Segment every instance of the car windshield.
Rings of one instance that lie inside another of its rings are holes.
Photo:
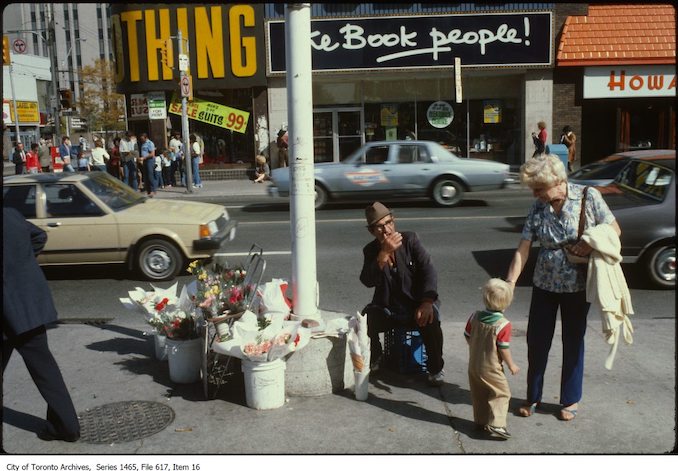
[[[105,172],[91,172],[88,179],[83,180],[82,183],[86,188],[92,192],[103,202],[114,211],[118,211],[125,208],[144,202],[146,197],[136,192],[131,188]]]
[[[663,201],[666,196],[670,184],[674,176],[674,172],[669,169],[650,162],[642,161],[632,161],[624,168],[615,180],[616,184],[623,189],[656,201]]]
[[[587,165],[577,170],[570,174],[569,178],[577,180],[588,179],[614,179],[619,173],[622,168],[628,163],[628,159],[618,159],[620,160],[608,161],[602,161]]]

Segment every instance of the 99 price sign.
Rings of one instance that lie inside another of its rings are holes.
[[[205,100],[194,98],[194,100],[187,103],[187,114],[188,118],[231,130],[236,132],[245,133],[247,128],[250,113],[248,112]],[[168,110],[171,113],[181,115],[181,103],[176,95],[173,97]]]

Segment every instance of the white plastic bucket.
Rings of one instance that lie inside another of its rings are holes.
[[[154,336],[154,340],[155,356],[157,360],[163,361],[167,361],[166,339],[167,339],[165,335],[161,335],[157,333]]]
[[[365,369],[365,371],[360,372],[354,371],[355,378],[355,382],[354,391],[356,400],[361,401],[367,400],[368,396],[369,375],[370,371],[369,369]]]
[[[166,342],[169,367],[170,380],[175,383],[185,384],[197,382],[200,378],[201,356],[201,339],[179,340],[167,339]]]
[[[285,372],[286,364],[281,358],[270,362],[256,362],[244,359],[242,361],[242,370],[244,374],[246,401],[248,407],[260,410],[272,409],[280,407],[285,403]]]

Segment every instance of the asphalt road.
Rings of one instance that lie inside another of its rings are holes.
[[[416,231],[434,259],[439,275],[439,290],[445,319],[462,322],[474,310],[482,306],[480,287],[491,276],[504,277],[520,235],[517,224],[526,213],[533,198],[527,190],[513,189],[498,191],[474,193],[457,208],[438,208],[425,201],[392,204],[396,218],[398,230]],[[372,239],[364,226],[363,203],[335,205],[316,213],[317,274],[320,290],[320,309],[350,313],[362,308],[371,299],[371,292],[357,280],[362,262],[362,247]],[[137,286],[148,287],[149,283],[119,266],[81,266],[75,267],[45,268],[61,320],[65,322],[80,322],[134,315],[124,309],[118,299]],[[235,263],[242,261],[253,242],[263,247],[267,265],[264,281],[274,278],[291,279],[291,236],[288,205],[285,200],[251,196],[247,197],[205,198],[210,202],[224,204],[239,223],[236,239],[223,248],[227,258]],[[659,290],[649,287],[642,274],[632,266],[623,266],[630,287],[637,319],[675,319],[675,291]],[[534,256],[519,281],[514,302],[506,314],[515,321],[527,319]],[[180,285],[191,280],[189,275],[179,276]],[[157,283],[165,288],[173,283]]]

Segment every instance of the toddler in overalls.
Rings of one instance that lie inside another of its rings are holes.
[[[501,279],[493,278],[488,281],[483,288],[483,294],[485,309],[472,314],[467,322],[464,334],[469,346],[469,359],[468,374],[473,407],[474,421],[477,427],[482,427],[493,436],[506,440],[511,436],[506,428],[510,396],[509,385],[503,370],[504,362],[514,376],[520,369],[513,361],[509,347],[511,335],[511,325],[502,312],[511,304],[513,295],[511,287]]]

